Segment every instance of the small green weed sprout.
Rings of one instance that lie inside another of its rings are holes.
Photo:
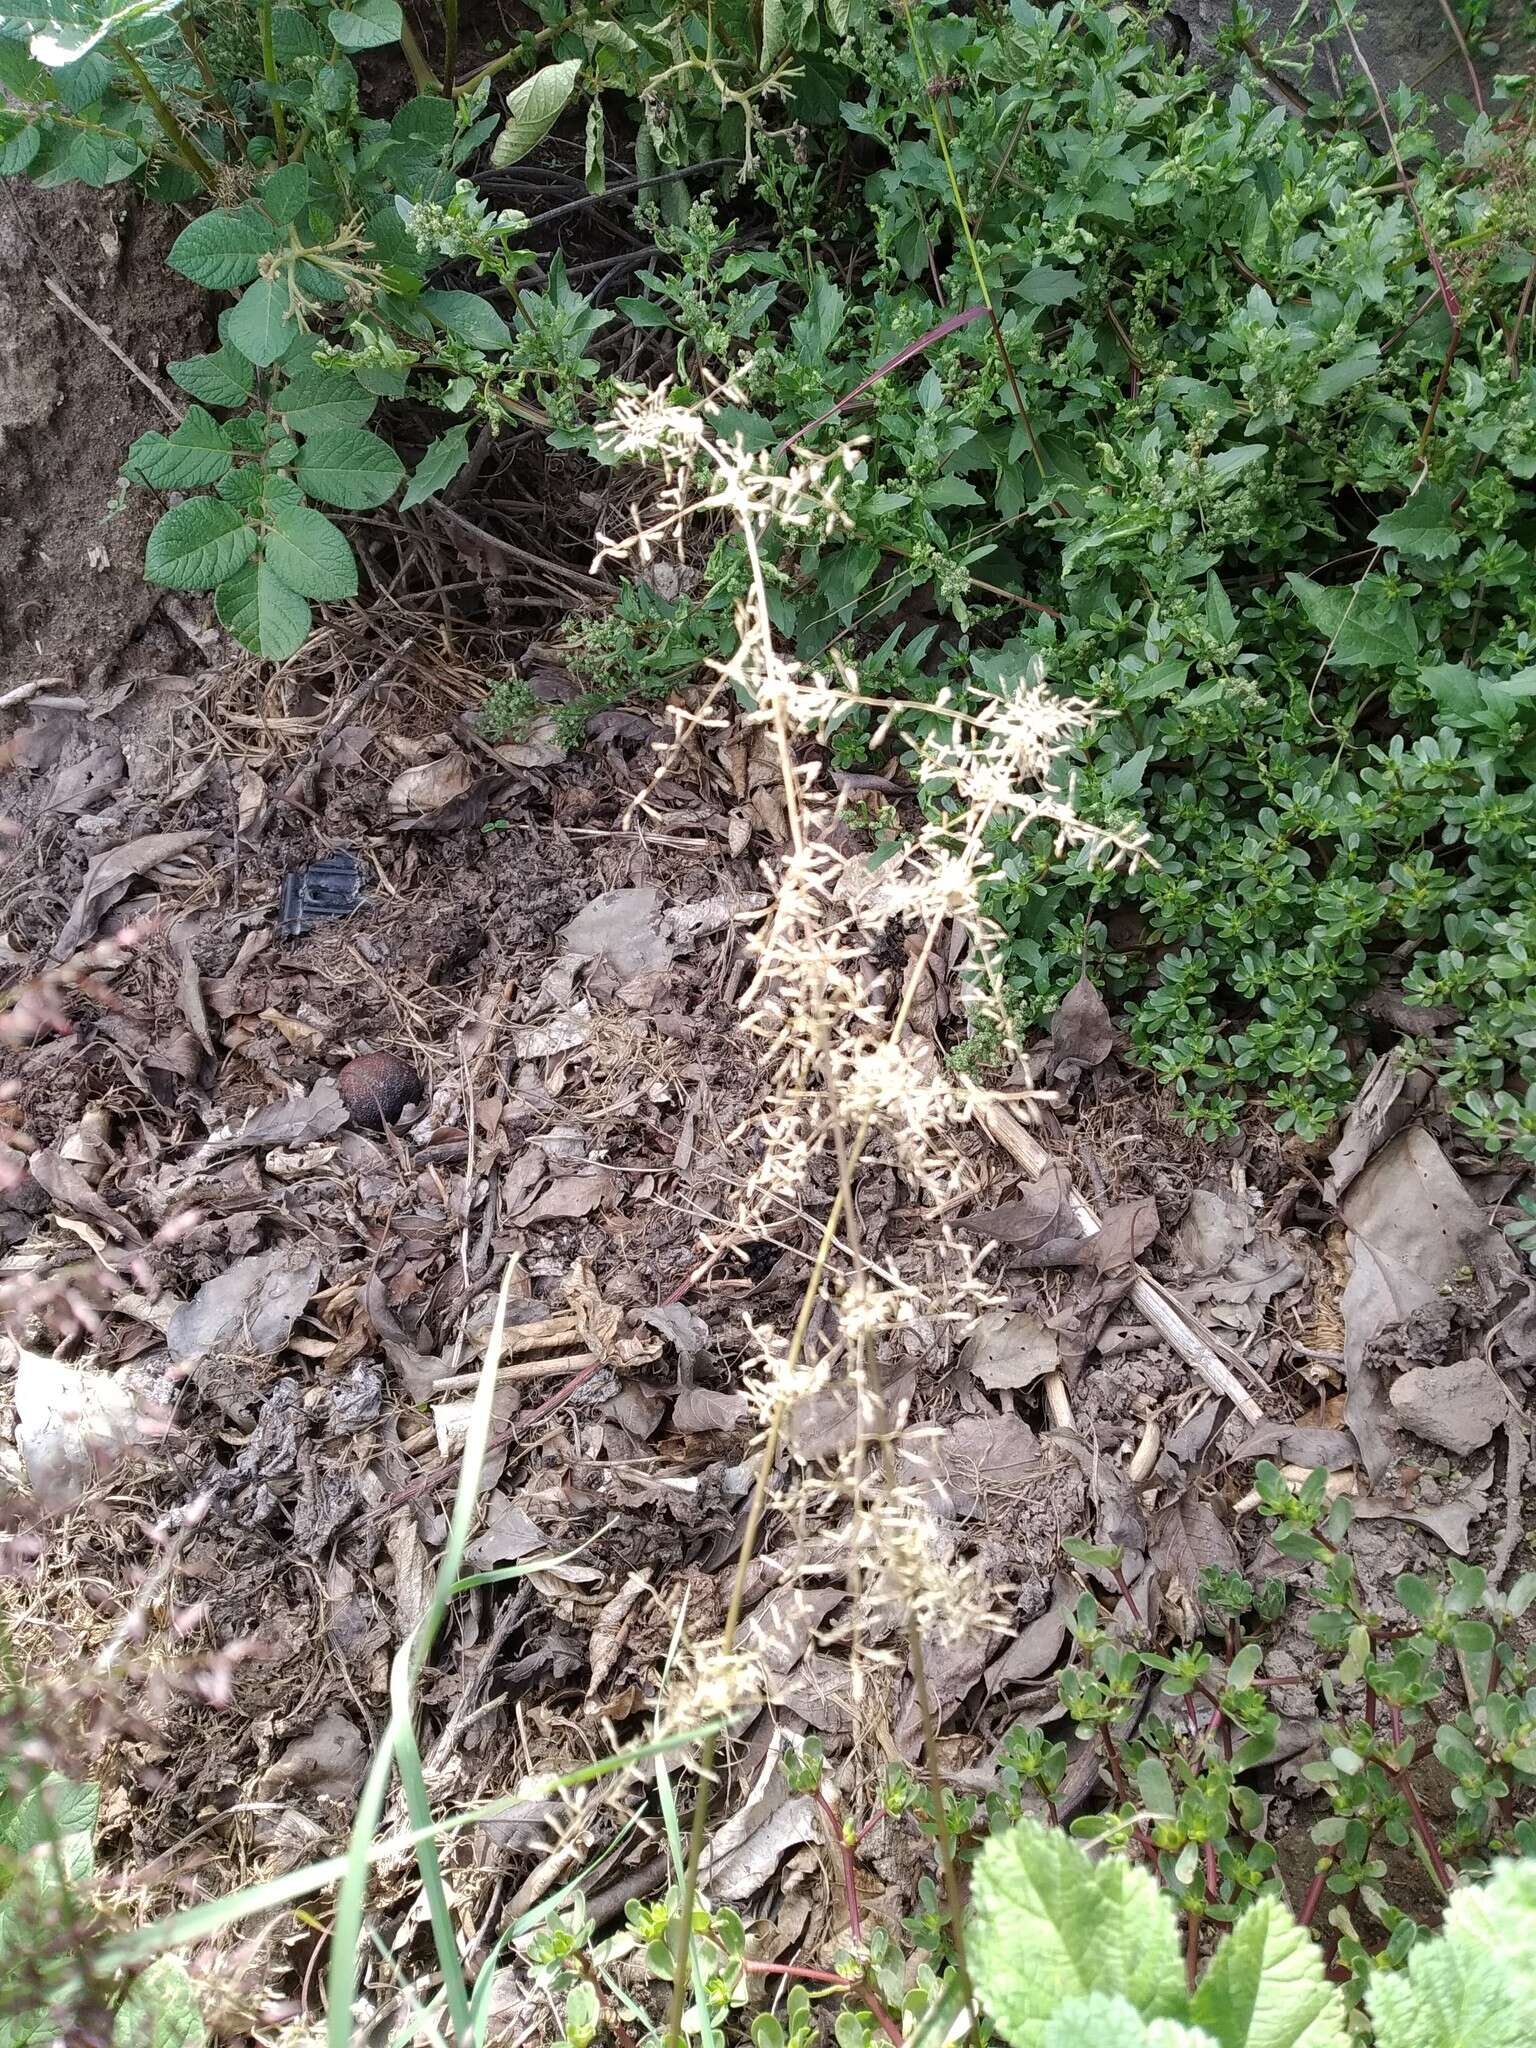
[[[494,743],[523,740],[543,708],[529,686],[519,678],[507,678],[494,684],[476,715],[476,725],[486,739]]]

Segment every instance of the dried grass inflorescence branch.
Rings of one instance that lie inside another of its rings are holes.
[[[747,1572],[793,1412],[835,1382],[848,1388],[855,1423],[851,1448],[773,1490],[774,1511],[796,1518],[805,1573],[845,1572],[857,1631],[883,1608],[905,1622],[919,1714],[930,1744],[934,1723],[923,1672],[922,1637],[990,1626],[989,1597],[919,1490],[897,1485],[879,1363],[893,1332],[914,1319],[967,1321],[994,1299],[977,1254],[948,1234],[942,1215],[973,1182],[961,1135],[975,1092],[950,1080],[937,1047],[915,1027],[915,1010],[941,939],[958,926],[969,942],[968,1002],[1008,1033],[996,960],[999,936],[982,905],[996,859],[1025,831],[1047,824],[1060,848],[1086,844],[1108,862],[1136,857],[1136,847],[1081,823],[1055,770],[1061,751],[1086,722],[1086,706],[1051,693],[1037,664],[1005,686],[923,703],[868,694],[849,665],[809,671],[774,644],[764,543],[771,529],[820,539],[847,526],[839,492],[861,460],[856,444],[782,468],[716,426],[717,403],[690,410],[653,394],[623,401],[603,438],[613,455],[659,466],[664,484],[626,537],[603,541],[598,563],[682,549],[685,528],[698,519],[734,524],[747,554],[747,590],[736,611],[736,646],[701,705],[674,712],[679,740],[724,723],[719,707],[729,689],[778,765],[788,841],[769,871],[771,914],[753,941],[756,972],[743,1004],[743,1026],[763,1050],[764,1096],[741,1138],[753,1155],[732,1226],[779,1230],[811,1211],[821,1228],[797,1316],[787,1331],[747,1323],[755,1369],[745,1389],[762,1432],[754,1493],[723,1635],[691,1653],[689,1699],[740,1700],[748,1670],[737,1649]],[[903,745],[916,753],[926,818],[876,871],[854,845],[814,749],[855,706],[871,715],[876,744],[901,720]],[[854,1192],[862,1164],[890,1167],[934,1214],[918,1272],[865,1251]],[[704,1745],[680,1927],[687,1930],[705,1834],[714,1743]],[[669,2037],[677,2039],[686,1984],[681,1936]],[[906,934],[897,970],[881,942],[894,924]],[[722,1682],[707,1683],[712,1655]]]

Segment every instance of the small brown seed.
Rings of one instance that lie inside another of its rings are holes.
[[[415,1070],[408,1062],[391,1053],[379,1052],[355,1057],[342,1067],[336,1077],[338,1090],[355,1127],[375,1130],[393,1124],[407,1105],[422,1099],[421,1083]]]

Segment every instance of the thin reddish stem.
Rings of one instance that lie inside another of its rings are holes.
[[[1298,1920],[1300,1926],[1308,1927],[1314,1917],[1323,1894],[1327,1872],[1331,1866],[1329,1859],[1325,1859],[1317,1866],[1307,1892]]]
[[[839,1817],[818,1786],[813,1795],[814,1801],[830,1832],[833,1844],[840,1858],[850,1937],[856,1944],[862,1941],[861,1911],[858,1898],[853,1847],[848,1841]]]
[[[833,1972],[802,1965],[770,1962],[747,1958],[742,1960],[744,1969],[751,1974],[767,1976],[780,1976],[830,1986],[835,1986],[851,1990],[858,1987],[858,1979],[843,1976]]]

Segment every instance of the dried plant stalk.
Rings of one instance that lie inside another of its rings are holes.
[[[974,1004],[1008,1030],[996,934],[980,899],[996,853],[1044,821],[1064,846],[1087,843],[1112,862],[1136,850],[1082,824],[1053,781],[1054,759],[1086,721],[1086,706],[1048,691],[1038,667],[963,701],[945,691],[931,704],[869,694],[849,667],[826,676],[789,661],[773,642],[763,541],[770,528],[820,537],[846,526],[838,490],[860,460],[856,446],[782,469],[714,429],[710,410],[687,410],[656,395],[622,401],[604,435],[614,454],[660,464],[664,487],[628,536],[603,542],[599,560],[648,559],[700,515],[734,521],[746,553],[750,582],[736,616],[736,646],[701,708],[676,713],[680,736],[724,723],[715,710],[727,689],[751,707],[743,716],[764,733],[778,767],[788,844],[768,873],[771,916],[754,942],[756,973],[743,1002],[742,1028],[761,1047],[766,1097],[737,1137],[751,1152],[737,1221],[769,1233],[803,1214],[808,1191],[829,1184],[825,1214],[795,1319],[787,1333],[747,1323],[756,1365],[744,1388],[762,1430],[753,1489],[721,1639],[695,1653],[690,1680],[669,1702],[670,1720],[726,1713],[761,1694],[759,1676],[737,1648],[749,1564],[769,1510],[771,1485],[794,1406],[839,1376],[856,1416],[855,1443],[830,1472],[806,1470],[774,1496],[773,1507],[824,1533],[804,1545],[808,1568],[846,1576],[856,1620],[864,1606],[887,1610],[905,1629],[954,1951],[963,1981],[964,1945],[954,1852],[945,1817],[924,1637],[995,1624],[989,1599],[918,1491],[899,1484],[880,1378],[880,1342],[917,1315],[966,1328],[997,1299],[980,1266],[987,1254],[953,1236],[946,1219],[958,1196],[976,1192],[960,1132],[982,1097],[955,1082],[913,1025],[913,1010],[944,932],[958,924],[970,937]],[[855,702],[870,712],[877,746],[899,717],[927,786],[945,794],[943,815],[922,826],[877,873],[851,854],[814,748]],[[917,1276],[867,1253],[854,1194],[865,1161],[891,1168],[932,1212],[929,1271]],[[666,2039],[681,2043],[693,1916],[708,1829],[717,1744],[700,1748]],[[900,982],[875,959],[872,939],[894,920],[913,932]],[[1058,1387],[1051,1412],[1071,1416]]]

